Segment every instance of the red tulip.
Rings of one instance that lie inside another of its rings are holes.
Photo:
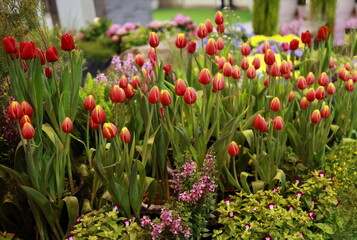
[[[271,66],[266,66],[271,69],[269,69],[269,73],[272,77],[276,77],[280,75],[280,71],[278,66],[277,63],[278,62],[274,62]]]
[[[141,86],[141,84],[139,76],[136,75],[132,77],[131,82],[132,85],[135,90],[136,88]]]
[[[128,80],[126,76],[124,75],[122,75],[119,80],[119,87],[123,88],[123,89],[127,87],[128,83]]]
[[[354,89],[354,83],[352,79],[351,79],[347,81],[345,85],[345,87],[347,91],[351,91],[351,93]]]
[[[112,123],[109,122],[105,123],[104,122],[102,132],[104,137],[110,140],[110,139],[114,138],[117,134],[118,132],[116,126]]]
[[[215,76],[213,80],[213,90],[211,91],[216,92],[223,90],[225,86],[225,81],[224,76],[220,73],[218,72]]]
[[[323,105],[320,112],[321,113],[321,117],[323,118],[327,118],[329,117],[331,112],[330,113],[330,109],[328,105]]]
[[[175,86],[175,93],[179,96],[184,96],[184,95],[186,91],[186,87],[187,89],[185,82],[183,80],[179,78],[180,79],[177,79]]]
[[[274,97],[271,102],[270,104],[270,108],[271,110],[277,112],[275,111],[279,111],[281,105],[280,102],[279,98],[275,97]]]
[[[248,70],[247,70],[246,74],[249,79],[254,79],[256,76],[256,71],[254,67],[253,66],[249,66]]]
[[[45,63],[45,58],[44,54],[41,49],[40,50],[37,46],[35,49],[35,51],[36,57],[40,59],[41,65],[44,65]]]
[[[217,52],[217,48],[215,40],[213,38],[209,38],[207,43],[206,46],[206,53],[209,55],[215,55]]]
[[[226,77],[230,77],[232,74],[232,67],[230,63],[228,62],[226,62],[223,66],[223,75]]]
[[[22,101],[21,106],[23,114],[28,115],[30,117],[31,117],[33,113],[33,109],[31,105],[26,101]]]
[[[223,69],[223,65],[227,62],[225,58],[226,57],[221,56],[223,57],[215,56],[215,61],[218,65],[218,69],[221,69],[219,70]]]
[[[32,126],[32,121],[30,117],[27,115],[23,115],[23,116],[20,121],[20,126],[22,130],[23,125],[27,122],[31,124]]]
[[[309,72],[306,77],[306,82],[309,86],[310,85],[314,84],[315,80],[315,77],[313,73],[311,72]]]
[[[111,101],[115,103],[124,102],[126,98],[126,95],[124,89],[122,88],[118,85],[114,85],[112,88],[110,93],[110,97]]]
[[[36,57],[36,53],[35,51],[36,47],[34,43],[31,41],[29,42],[20,42],[20,53],[21,57],[23,60],[34,59]]]
[[[21,105],[16,101],[12,101],[9,106],[8,109],[8,113],[11,119],[16,120],[21,119],[23,115],[23,111]]]
[[[241,67],[243,70],[247,70],[249,66],[249,62],[247,58],[245,57],[244,57],[241,62]]]
[[[50,67],[46,67],[45,70],[45,74],[47,78],[51,78],[52,74],[52,68]]]
[[[335,61],[333,57],[330,57],[329,68],[332,69],[335,67]]]
[[[89,125],[91,129],[95,130],[99,128],[99,125],[95,123],[94,122],[91,116],[89,120]]]
[[[180,48],[185,48],[187,44],[187,40],[185,34],[181,33],[180,33],[178,34],[177,34],[175,42],[176,47],[182,49]]]
[[[187,52],[192,54],[195,53],[196,49],[196,42],[194,41],[189,41],[187,45]]]
[[[338,73],[338,77],[342,80],[344,81],[348,81],[350,79],[350,75],[346,68],[341,68]]]
[[[258,57],[254,57],[252,63],[252,64],[257,71],[260,67],[260,59]]]
[[[168,65],[163,66],[163,69],[165,73],[165,76],[167,76],[171,73],[172,69],[172,68],[170,64],[166,64]]]
[[[211,75],[210,71],[206,68],[203,68],[200,73],[198,79],[199,77],[199,82],[204,85],[205,85],[209,84],[211,79]]]
[[[228,151],[229,155],[233,157],[238,155],[240,150],[238,145],[235,141],[231,141],[229,145],[228,146]]]
[[[297,85],[299,89],[303,90],[307,87],[307,83],[304,77],[300,76],[298,80]]]
[[[319,110],[317,109],[313,111],[311,115],[311,122],[315,124],[319,123],[321,120],[321,114]]]
[[[167,106],[171,104],[172,100],[172,98],[170,92],[167,90],[161,90],[160,99],[160,103],[161,101],[162,105]]]
[[[152,87],[148,94],[148,101],[152,104],[157,104],[160,100],[160,91],[158,87],[157,86],[153,86],[155,87]]]
[[[61,38],[61,49],[65,51],[72,51],[75,47],[74,41],[72,36],[71,35],[67,33],[68,34],[64,34]]]
[[[265,54],[268,49],[270,49],[270,45],[268,41],[265,41],[262,48],[263,53]]]
[[[263,82],[264,86],[268,86],[270,81],[269,76],[267,76],[264,80]]]
[[[155,32],[151,32],[149,36],[149,44],[152,48],[156,48],[159,45],[160,41],[159,37],[158,36]]]
[[[220,51],[221,50],[224,48],[224,40],[220,37],[219,37],[216,42],[217,49]]]
[[[96,105],[96,106],[93,110],[91,116],[92,119],[94,123],[99,124],[100,124],[104,123],[106,119],[106,115],[103,109],[100,105]]]
[[[246,42],[244,42],[241,47],[240,50],[241,54],[244,56],[248,56],[250,54],[251,50],[251,49],[250,45]]]
[[[279,70],[281,75],[288,74],[286,73],[290,72],[290,68],[288,63],[287,63],[284,59],[281,63]]]
[[[282,50],[286,52],[290,49],[289,43],[285,42],[284,41],[281,45]]]
[[[133,97],[134,96],[134,92],[132,84],[128,84],[126,88],[124,90],[126,98],[130,98],[129,99]]]
[[[291,49],[289,50],[294,50],[298,49],[299,45],[299,41],[296,39],[292,39],[290,42],[289,48]]]
[[[188,87],[185,92],[184,96],[184,100],[187,104],[191,104],[195,103],[197,98],[197,94],[195,90],[191,87]]]
[[[278,117],[275,117],[273,121],[273,125],[274,129],[279,130],[281,130],[284,126],[284,122],[281,116],[276,116]]]
[[[344,66],[348,72],[349,71],[353,68],[352,67],[351,64],[349,63],[351,62],[346,62],[345,64],[344,62]]]
[[[23,138],[28,140],[33,138],[35,134],[35,131],[33,125],[28,122],[27,122],[23,125],[21,133]]]
[[[129,130],[125,127],[123,127],[120,132],[120,139],[125,143],[129,143],[131,140],[131,135]]]
[[[311,45],[312,41],[312,35],[308,30],[306,31],[301,33],[301,39],[302,43],[307,44],[309,46]]]
[[[291,72],[290,71],[282,76],[284,77],[282,78],[286,79],[290,79],[291,77]]]
[[[220,25],[224,23],[224,16],[221,11],[217,11],[215,15],[215,16],[214,20],[217,25]]]
[[[307,91],[306,96],[306,97],[309,102],[313,102],[315,100],[316,96],[315,90],[312,88],[311,88]]]
[[[261,131],[262,132],[266,132],[267,130],[267,123],[263,117],[259,114],[255,116],[254,120],[253,125],[256,129]]]
[[[84,106],[85,110],[90,111],[91,111],[95,108],[96,104],[95,106],[95,101],[93,95],[89,95],[85,98],[84,102]]]
[[[48,47],[46,50],[46,58],[47,62],[56,62],[58,59],[58,52],[56,48],[57,47]]]
[[[62,125],[62,131],[66,133],[71,133],[73,129],[73,124],[70,118],[68,117],[67,117],[63,120]]]
[[[3,45],[4,49],[7,54],[16,54],[17,50],[17,45],[15,39],[13,37],[9,36],[10,37],[4,37],[2,40]]]
[[[225,29],[225,28],[224,24],[220,24],[222,25],[217,25],[216,29],[218,33],[222,33],[220,34],[224,33]]]
[[[336,91],[335,85],[331,82],[330,82],[327,87],[327,92],[329,95],[333,95]]]
[[[232,72],[232,78],[236,80],[238,80],[241,76],[241,72],[239,66],[235,65],[234,67],[233,65]]]
[[[142,67],[144,63],[144,59],[142,55],[141,54],[137,54],[136,56],[135,54],[135,62],[138,66]]]
[[[329,80],[328,75],[324,72],[322,72],[319,77],[318,80],[319,85],[322,86],[328,86],[329,82]]]
[[[275,58],[274,52],[270,49],[267,49],[264,55],[264,60],[267,65],[271,65],[276,61]]]
[[[325,92],[325,88],[321,86],[319,86],[316,91],[316,99],[321,100],[323,100],[324,99],[326,94]]]
[[[288,99],[289,103],[290,102],[295,98],[295,95],[293,91],[292,90],[289,94]]]
[[[210,33],[213,31],[213,27],[212,23],[210,19],[206,19],[205,23],[206,29],[207,27],[207,32]]]
[[[197,34],[198,38],[202,39],[206,37],[207,37],[208,33],[208,32],[207,28],[205,24],[201,23],[201,25],[200,23],[197,30]]]
[[[309,103],[306,97],[303,97],[300,102],[300,108],[303,109],[307,109],[309,105]]]
[[[233,58],[232,54],[228,53],[227,61],[232,65],[234,65],[234,56]]]
[[[356,71],[352,73],[352,78],[353,82],[357,82],[357,71]]]
[[[329,27],[327,26],[321,26],[318,31],[317,33],[316,40],[320,42],[320,41],[324,41],[327,40],[327,39],[329,35]]]

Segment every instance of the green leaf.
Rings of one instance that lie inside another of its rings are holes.
[[[323,223],[317,223],[314,225],[321,229],[324,233],[331,234],[331,235],[334,234],[334,230],[330,227],[330,225]]]
[[[67,207],[67,211],[69,219],[68,228],[70,225],[74,225],[76,222],[76,218],[79,214],[79,205],[78,200],[76,197],[72,196],[68,196],[64,198],[63,199]]]
[[[247,141],[250,147],[252,148],[253,146],[254,138],[254,134],[252,129],[248,129],[241,131],[241,132]]]
[[[265,182],[264,182],[260,180],[256,180],[258,181],[253,181],[252,184],[253,193],[255,193],[260,190],[264,190]]]
[[[59,151],[63,151],[64,147],[57,134],[56,135],[56,131],[47,123],[46,123],[42,125],[42,129],[47,135],[50,139],[54,145],[55,146],[59,148]]]
[[[277,169],[277,172],[273,179],[273,182],[275,181],[274,180],[279,181],[280,181],[280,182],[284,188],[286,184],[286,176],[283,170],[279,169]],[[273,184],[275,185],[275,184],[274,182]]]
[[[251,174],[246,172],[242,172],[240,175],[240,180],[243,188],[246,193],[250,194],[251,192],[251,191],[248,184],[247,179],[250,176],[254,176]]]

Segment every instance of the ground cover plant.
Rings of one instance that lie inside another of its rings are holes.
[[[232,32],[237,31],[222,12],[218,11],[213,19],[199,24],[193,36],[184,31],[177,33],[170,49],[174,64],[165,63],[157,51],[160,47],[160,34],[152,30],[146,37],[149,48],[147,55],[139,54],[113,58],[114,71],[100,74],[94,79],[89,74],[81,88],[83,56],[73,36],[67,33],[60,36],[60,43],[52,43],[44,52],[29,39],[18,44],[11,35],[2,39],[9,67],[9,85],[14,95],[6,109],[8,116],[16,126],[20,139],[15,155],[13,167],[0,165],[2,185],[9,187],[11,182],[27,201],[30,211],[26,213],[33,221],[29,228],[41,239],[131,239],[135,238],[160,239],[216,239],[242,238],[267,239],[284,238],[331,239],[353,219],[341,217],[343,201],[341,182],[349,181],[338,169],[343,160],[326,155],[334,143],[355,140],[357,124],[355,109],[357,98],[355,86],[357,81],[356,60],[352,56],[356,50],[355,31],[350,32],[343,48],[333,46],[328,26],[322,26],[313,34],[307,30],[300,36],[274,37],[275,43],[261,36],[235,39]],[[1,231],[13,230],[16,234],[16,223],[11,212],[4,210],[9,206],[19,210],[22,206],[3,201],[0,211]],[[0,195],[3,200],[12,192],[7,189]]]

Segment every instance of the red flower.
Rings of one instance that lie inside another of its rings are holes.
[[[256,71],[254,67],[253,66],[249,66],[248,70],[247,70],[246,74],[249,79],[254,79],[256,76]]]
[[[281,63],[279,70],[281,75],[288,74],[286,73],[290,72],[290,68],[288,63],[287,63],[284,59]]]
[[[170,64],[166,64],[168,65],[163,66],[163,69],[165,73],[165,76],[168,76],[169,74],[170,72],[171,74],[172,68]]]
[[[40,50],[37,46],[35,49],[35,51],[36,57],[40,59],[41,65],[44,65],[45,63],[45,58],[44,54],[41,49]]]
[[[232,67],[230,63],[228,62],[226,62],[223,66],[223,75],[226,77],[230,77],[232,74]]]
[[[224,16],[221,11],[217,11],[215,15],[215,16],[214,20],[217,25],[220,25],[224,23]]]
[[[305,78],[301,76],[300,76],[298,80],[297,85],[299,89],[303,90],[307,87],[307,83]]]
[[[323,100],[324,99],[326,94],[325,92],[325,88],[323,86],[319,86],[316,91],[316,99],[321,100]]]
[[[271,102],[270,104],[270,108],[271,110],[277,112],[275,111],[279,111],[281,105],[280,102],[279,98],[275,97],[274,97]]]
[[[256,129],[261,131],[262,132],[266,132],[267,130],[267,124],[264,118],[259,114],[255,116],[253,124],[254,128],[256,128]]]
[[[216,29],[218,33],[222,33],[220,34],[224,33],[225,28],[224,24],[220,24],[222,25],[217,25]]]
[[[62,131],[66,133],[68,133],[72,132],[73,128],[73,124],[70,118],[68,117],[67,117],[63,120],[62,125]]]
[[[289,50],[294,50],[298,49],[299,45],[299,41],[296,39],[292,39],[290,42],[289,48],[291,49]]]
[[[206,37],[207,37],[208,33],[208,32],[207,28],[205,24],[201,23],[202,24],[199,24],[197,31],[197,33],[196,33],[198,37],[198,38],[202,39]]]
[[[126,88],[124,90],[126,97],[126,98],[130,98],[129,99],[133,97],[134,96],[134,92],[132,84],[128,84]]]
[[[191,104],[195,103],[197,98],[197,94],[195,90],[191,87],[188,87],[185,92],[184,96],[184,100],[187,104]]]
[[[234,65],[234,59],[232,55],[233,54],[228,53],[227,61],[232,65]]]
[[[213,90],[211,91],[216,92],[223,90],[225,86],[225,81],[224,76],[220,73],[218,72],[215,76],[213,82]]]
[[[321,120],[321,114],[319,110],[317,109],[313,111],[311,115],[311,122],[315,124],[319,123]]]
[[[328,105],[323,105],[320,111],[322,119],[323,118],[327,118],[329,117],[331,112],[330,113],[330,109]]]
[[[131,135],[129,130],[125,127],[123,127],[120,132],[120,139],[125,143],[129,143],[131,140]]]
[[[241,47],[240,49],[240,53],[241,52],[243,56],[248,56],[250,54],[251,50],[251,49],[250,45],[246,42],[244,42]]]
[[[124,89],[122,88],[118,85],[114,85],[112,88],[110,93],[110,97],[111,101],[115,103],[124,102],[126,98],[126,95]]]
[[[16,101],[12,101],[9,106],[8,109],[8,113],[11,119],[16,120],[21,119],[23,115],[23,111],[21,105]]]
[[[241,61],[241,67],[243,70],[247,70],[249,66],[249,62],[247,58],[248,57],[244,57]]]
[[[23,138],[26,139],[32,139],[34,137],[35,133],[34,127],[29,122],[25,122],[23,126],[21,130],[22,130],[21,133]]]
[[[329,27],[327,26],[321,26],[318,31],[317,33],[316,40],[320,42],[320,41],[324,41],[328,39],[329,33]]]
[[[293,91],[292,90],[289,94],[288,99],[289,103],[290,102],[295,98],[295,95]]]
[[[307,44],[309,46],[311,45],[312,41],[312,36],[311,31],[310,33],[307,29],[307,31],[301,33],[301,39],[302,43]]]
[[[241,72],[239,66],[235,65],[232,69],[232,77],[233,79],[238,80],[241,76]]]
[[[20,124],[21,129],[26,122],[27,122],[31,124],[32,126],[32,121],[30,117],[27,115],[25,115],[21,118],[20,123]]]
[[[196,49],[196,42],[194,41],[189,41],[187,47],[187,52],[192,54],[195,53]]]
[[[342,80],[344,81],[348,81],[350,79],[350,75],[346,68],[341,68],[338,73],[338,77]]]
[[[208,33],[211,33],[213,31],[213,27],[212,23],[210,19],[206,19],[205,23],[207,30]]]
[[[231,141],[229,145],[228,146],[228,151],[229,155],[233,157],[238,155],[240,150],[238,145],[235,141]]]
[[[33,113],[33,109],[31,105],[26,101],[22,101],[21,106],[23,114],[28,115],[30,117],[31,117]]]
[[[106,119],[106,115],[103,109],[100,105],[95,105],[97,106],[93,109],[91,117],[94,123],[99,124],[100,124],[104,123]]]
[[[122,75],[119,80],[119,86],[124,89],[125,88],[126,88],[128,84],[128,80],[126,76],[124,75]]]
[[[52,68],[50,67],[46,67],[45,70],[45,74],[47,78],[51,78],[52,74]]]
[[[72,36],[71,35],[67,33],[68,34],[64,34],[61,38],[61,49],[65,51],[70,51],[74,49],[75,47],[74,41]]]
[[[36,50],[36,48],[35,44],[31,41],[29,42],[20,42],[20,55],[22,59],[26,60],[30,59],[34,59],[36,55],[35,48]]]
[[[161,90],[160,98],[160,102],[165,106],[167,106],[171,104],[172,100],[172,98],[170,92],[167,90]]]
[[[9,36],[10,37],[4,37],[2,40],[3,45],[4,49],[7,54],[16,54],[17,50],[17,45],[15,39],[13,37]]]
[[[306,77],[306,81],[308,85],[310,85],[314,84],[315,81],[315,77],[313,73],[311,72],[309,72]]]
[[[270,45],[268,41],[265,41],[262,48],[263,53],[265,54],[268,49],[270,49]]]
[[[271,65],[276,61],[275,58],[274,52],[270,49],[267,49],[264,55],[264,60],[267,65]]]
[[[260,63],[261,65],[260,60],[258,57],[254,57],[252,63],[252,64],[257,71],[260,67]]]
[[[158,36],[155,32],[151,32],[149,36],[149,43],[152,48],[156,48],[159,45],[160,41],[159,37]]]
[[[90,117],[89,121],[90,129],[91,127],[94,131],[95,130],[99,128],[99,125],[95,123],[94,122],[92,117]]]
[[[158,87],[157,86],[153,86],[155,87],[152,87],[148,94],[148,101],[152,104],[157,104],[160,100],[160,91]]]
[[[25,61],[23,59],[21,62],[24,72],[27,72],[28,70],[28,68]]]
[[[135,90],[136,88],[141,86],[141,84],[139,76],[136,75],[132,77],[131,82],[132,85]]]
[[[177,34],[175,43],[176,47],[182,49],[180,48],[185,48],[187,43],[187,40],[185,34],[181,33],[180,33],[178,34]]]
[[[215,40],[213,38],[209,38],[207,43],[206,46],[206,53],[209,55],[215,55],[217,52],[217,48]]]
[[[336,91],[335,85],[331,82],[330,82],[327,87],[327,93],[331,95],[333,95]]]
[[[286,52],[290,49],[289,43],[285,42],[284,41],[281,45],[282,50]]]
[[[179,78],[180,79],[177,79],[175,86],[175,93],[179,96],[184,96],[184,95],[186,91],[186,87],[187,89],[185,82],[183,80]]]
[[[319,77],[318,80],[318,84],[321,86],[328,86],[329,82],[329,78],[327,74],[324,72],[322,72]]]
[[[58,52],[56,48],[57,47],[48,47],[46,50],[46,58],[47,62],[56,62],[58,59]]]
[[[199,77],[198,78],[200,83],[204,85],[205,85],[209,84],[211,79],[211,75],[210,71],[206,68],[203,68],[199,74]]]
[[[86,97],[84,101],[84,106],[85,110],[90,111],[91,111],[95,108],[96,104],[95,106],[95,101],[93,95],[90,95]]]
[[[309,102],[313,102],[315,100],[316,96],[315,90],[312,88],[311,88],[307,91],[306,96],[306,97]]]
[[[104,123],[103,126],[103,128],[102,132],[104,137],[110,140],[110,139],[114,138],[117,134],[118,132],[116,126],[112,123]]]
[[[303,97],[300,102],[300,108],[303,109],[307,109],[309,105],[309,103],[306,97]]]
[[[354,83],[352,79],[351,79],[347,81],[345,85],[346,90],[352,92],[354,89]]]
[[[280,75],[280,70],[277,64],[277,62],[274,62],[271,66],[267,66],[269,69],[269,73],[272,77],[276,77]]]
[[[136,56],[135,54],[135,62],[138,66],[142,67],[144,63],[144,59],[142,55],[141,54],[137,54]]]
[[[220,36],[217,40],[216,44],[217,48],[219,51],[223,49],[224,47],[224,41]]]
[[[284,122],[281,116],[276,116],[278,117],[275,117],[273,121],[273,125],[274,129],[279,130],[283,129],[284,125]]]

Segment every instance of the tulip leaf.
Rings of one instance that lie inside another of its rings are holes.
[[[62,143],[58,137],[58,136],[53,128],[47,123],[46,123],[42,125],[42,129],[47,135],[50,139],[54,145],[55,146],[59,148],[59,151],[63,151],[64,147]]]
[[[254,134],[252,129],[248,129],[241,131],[241,133],[245,138],[251,148],[255,145],[253,145],[254,139]]]
[[[79,214],[79,205],[78,200],[76,197],[72,196],[68,196],[64,198],[63,199],[63,200],[67,207],[67,212],[69,220],[68,227],[70,227],[70,225],[74,225],[76,222],[76,218]]]
[[[276,174],[273,179],[272,185],[275,185],[276,183],[276,181],[280,181],[280,182],[284,188],[286,184],[286,176],[283,170],[279,169],[278,168]]]
[[[265,182],[260,180],[255,180],[257,181],[253,181],[252,184],[253,193],[255,193],[260,190],[264,190]]]
[[[140,212],[141,203],[141,199],[139,199],[139,190],[137,173],[138,171],[137,161],[136,160],[132,166],[129,184],[129,198],[131,207],[135,215],[135,216],[139,216]]]
[[[251,190],[250,190],[248,182],[247,183],[247,178],[253,176],[252,174],[246,172],[242,172],[240,175],[240,181],[243,188],[246,193],[251,194]]]
[[[223,169],[225,173],[227,181],[232,185],[238,189],[238,190],[242,190],[242,189],[239,183],[232,175],[228,169],[226,165],[223,165]]]

